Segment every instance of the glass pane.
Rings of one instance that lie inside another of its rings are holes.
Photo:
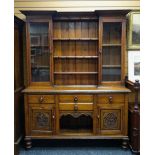
[[[113,67],[109,68],[104,68],[103,66],[102,73],[102,77],[103,81],[120,81],[121,79],[121,68],[111,68]]]
[[[50,52],[48,42],[48,23],[31,23],[30,26],[30,38],[31,56],[31,64],[32,82],[45,82],[50,80]]]
[[[140,44],[140,14],[133,14],[133,19],[132,32],[132,44]]]
[[[121,37],[122,33],[121,31],[122,27],[122,23],[118,22],[106,22],[108,23],[103,23],[103,34],[102,51],[103,56],[102,59],[102,81],[120,81],[121,79]]]
[[[109,22],[111,23],[106,22],[108,23],[103,23],[103,44],[120,44],[121,42],[121,23],[113,23]]]
[[[103,65],[121,65],[121,47],[103,47],[103,52],[102,50],[103,56]]]

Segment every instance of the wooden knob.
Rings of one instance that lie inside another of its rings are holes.
[[[74,110],[77,111],[78,109],[78,105],[76,104],[74,104]]]
[[[98,114],[97,116],[98,120],[100,117]]]
[[[112,96],[110,96],[109,99],[109,103],[112,103]]]
[[[40,104],[41,103],[44,101],[44,97],[42,95],[39,100]]]
[[[74,102],[78,102],[78,97],[76,95],[74,98]]]

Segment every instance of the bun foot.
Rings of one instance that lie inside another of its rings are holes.
[[[26,149],[30,149],[32,146],[31,138],[26,138],[24,139],[25,143],[25,147]]]

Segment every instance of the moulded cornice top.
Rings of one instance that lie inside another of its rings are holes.
[[[25,11],[21,10],[23,11],[19,11],[26,16],[35,15],[63,15],[61,14],[66,15],[72,15],[70,14],[74,15],[72,14],[81,15],[124,15],[128,14],[131,10],[96,10],[93,12],[58,12],[55,10],[51,11],[37,10],[32,10],[34,11],[30,10],[23,10]]]

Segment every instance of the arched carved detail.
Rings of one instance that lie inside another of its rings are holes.
[[[86,112],[82,113],[84,112],[75,112],[69,113],[70,112],[66,113],[62,113],[61,112],[60,117],[65,116],[69,116],[67,115],[74,117],[72,118],[77,118],[81,116],[84,116],[89,117],[87,116],[93,117],[92,114],[93,113]]]

